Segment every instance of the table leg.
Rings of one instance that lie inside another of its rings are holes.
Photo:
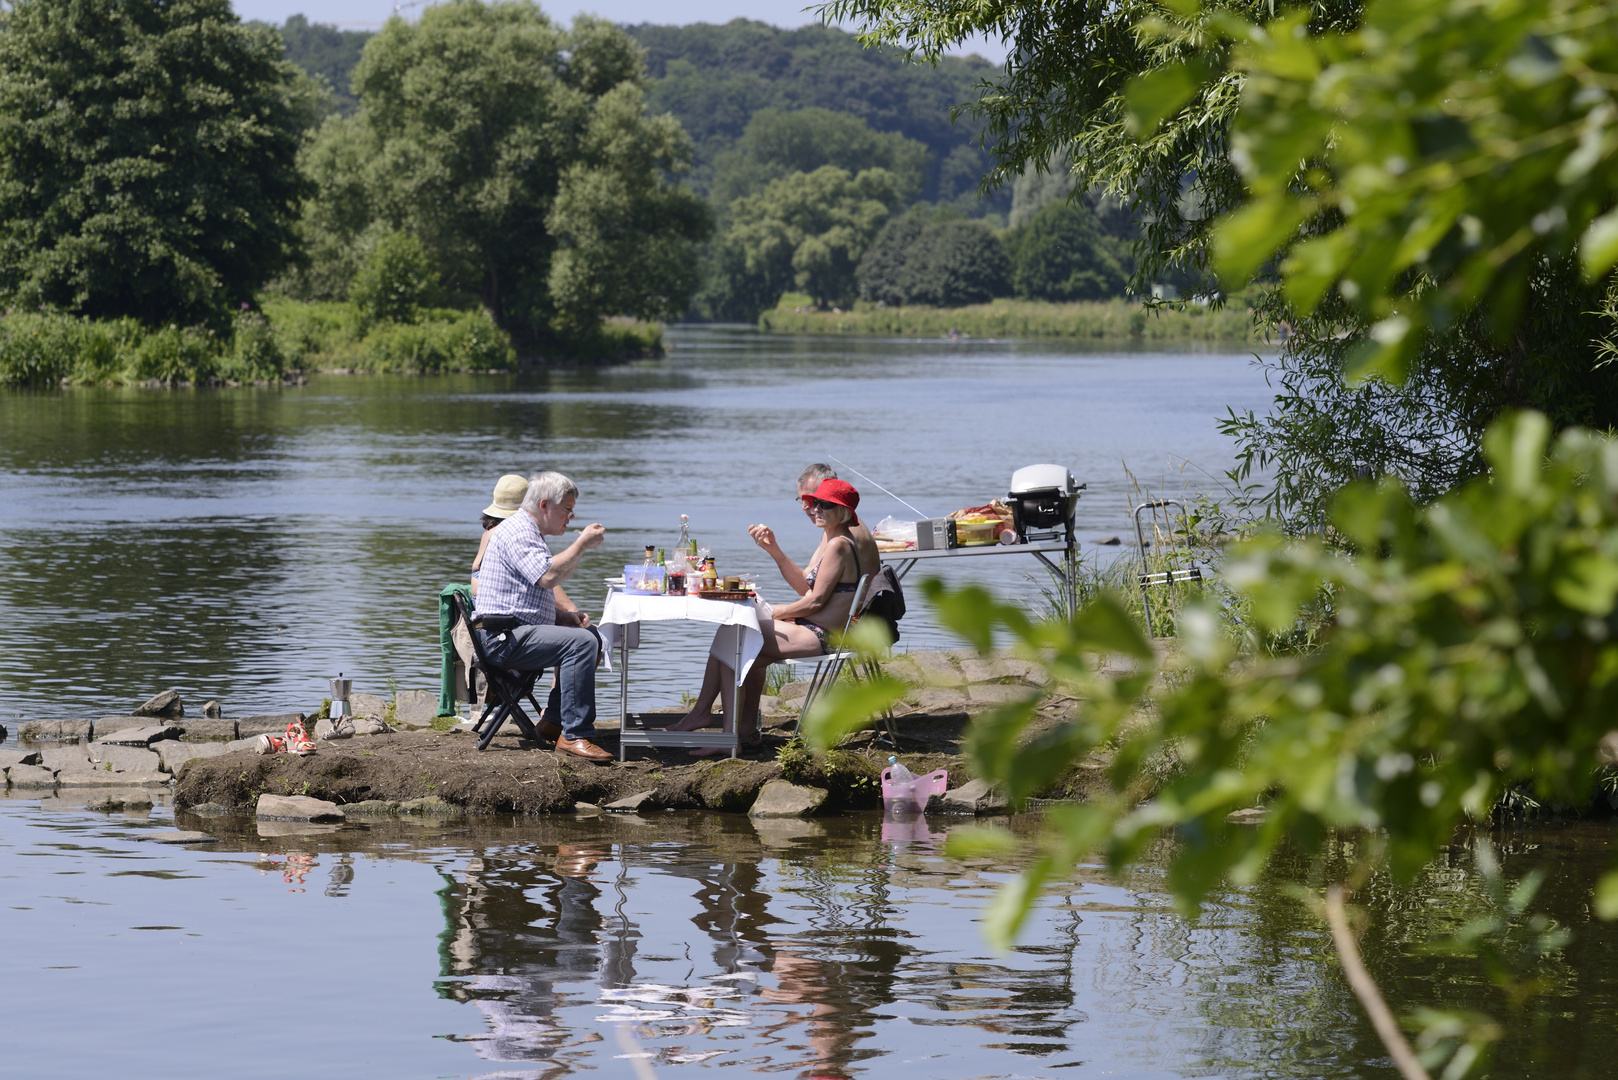
[[[628,642],[628,627],[626,626],[621,634],[620,687],[620,762],[626,761],[627,747],[624,738],[628,725],[628,692],[627,688],[629,647]]]
[[[733,636],[735,640],[735,650],[732,667],[735,684],[732,697],[734,712],[732,739],[731,758],[735,759],[738,755],[740,740],[740,729],[742,721],[742,685],[744,681],[741,670],[744,634],[738,626]],[[759,663],[757,657],[754,662]]]

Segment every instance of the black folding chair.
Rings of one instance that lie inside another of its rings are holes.
[[[481,672],[487,687],[484,708],[472,731],[479,735],[478,750],[485,750],[507,719],[514,721],[524,736],[538,744],[543,744],[537,728],[522,709],[521,703],[525,698],[532,704],[537,716],[543,717],[543,711],[533,696],[533,688],[542,671],[519,672],[497,667],[489,658],[474,626],[472,614],[466,609],[460,596],[454,596],[456,617],[466,625],[473,649],[472,669],[468,673],[469,686],[473,684],[475,672]]]

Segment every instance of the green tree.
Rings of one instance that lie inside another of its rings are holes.
[[[357,107],[357,100],[350,84],[350,77],[362,54],[364,46],[374,35],[373,31],[343,30],[333,26],[309,22],[304,14],[295,14],[288,17],[279,29],[286,59],[313,77],[325,80],[332,89],[337,108],[345,114],[351,114]]]
[[[720,243],[738,253],[741,269],[762,283],[761,290],[772,306],[786,290],[794,287],[809,294],[820,306],[851,302],[856,292],[855,270],[864,251],[900,204],[895,179],[884,169],[870,169],[854,174],[831,165],[806,173],[799,173],[771,182],[761,193],[736,200],[731,209],[732,222]]]
[[[736,145],[715,158],[712,197],[717,206],[726,207],[736,198],[759,191],[770,181],[797,172],[808,173],[828,164],[853,173],[878,167],[892,173],[900,201],[909,202],[921,192],[930,162],[926,146],[897,133],[878,133],[857,117],[817,107],[787,112],[767,108],[754,114]]]
[[[268,28],[243,26],[225,0],[55,2],[20,0],[0,13],[0,290],[14,305],[51,306],[99,318],[132,316],[145,322],[228,325],[228,316],[286,264],[299,203],[307,191],[295,159],[302,134],[313,118],[313,88],[282,59],[280,42]]]
[[[305,157],[321,191],[306,213],[305,232],[318,246],[316,263],[302,277],[310,289],[330,289],[344,274],[320,267],[319,258],[352,266],[378,233],[408,230],[428,246],[449,294],[478,299],[500,324],[529,344],[567,336],[609,314],[683,311],[694,281],[678,264],[696,259],[695,245],[707,232],[697,199],[669,179],[689,162],[689,145],[673,120],[646,116],[639,48],[606,21],[581,16],[569,32],[555,26],[533,3],[457,1],[428,9],[416,25],[394,18],[368,45],[353,78],[361,106],[353,118],[328,120]]]
[[[1095,217],[1083,200],[1057,199],[1049,202],[1030,219],[1007,235],[1007,246],[1012,254],[1012,279],[1018,298],[1061,302],[1105,299],[1122,295],[1128,283],[1128,256],[1123,243],[1102,233]]]
[[[905,267],[912,246],[927,227],[929,215],[923,210],[913,210],[889,221],[877,235],[863,256],[855,274],[861,299],[888,305],[903,305],[908,299],[904,278]]]
[[[436,288],[436,277],[433,272],[429,254],[416,236],[405,232],[395,232],[382,237],[360,268],[349,291],[350,299],[370,322],[411,322]]]

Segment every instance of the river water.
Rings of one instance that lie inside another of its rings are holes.
[[[757,572],[767,598],[783,599],[787,589],[744,531],[754,521],[774,525],[788,551],[807,556],[817,537],[795,502],[795,477],[809,462],[836,457],[933,516],[1005,495],[1013,469],[1040,461],[1066,465],[1087,485],[1078,520],[1089,558],[1121,551],[1089,542],[1130,533],[1128,509],[1139,491],[1208,490],[1233,457],[1215,422],[1228,409],[1264,408],[1271,394],[1249,354],[1082,351],[1056,343],[853,340],[767,336],[744,330],[672,328],[668,359],[620,367],[505,377],[316,377],[303,387],[181,391],[119,389],[0,393],[0,648],[0,719],[120,714],[162,688],[177,687],[191,704],[217,697],[230,717],[317,705],[340,670],[365,692],[438,686],[436,593],[447,581],[464,580],[479,537],[478,517],[499,474],[554,467],[580,483],[579,520],[605,523],[609,542],[584,560],[569,589],[578,604],[599,615],[605,577],[640,559],[644,544],[672,545],[683,512],[724,573]],[[634,707],[674,704],[699,682],[706,637],[688,627],[652,627],[633,671]],[[1047,578],[1033,557],[956,560],[941,575],[1036,601]],[[905,621],[902,647],[955,645],[931,624],[919,597]],[[859,478],[843,474],[862,489],[865,517],[916,516]]]
[[[90,813],[72,795],[0,798],[0,874],[7,906],[0,958],[5,1076],[480,1077],[646,1076],[1300,1078],[1390,1077],[1394,1074],[1342,980],[1326,936],[1295,897],[1297,884],[1340,878],[1353,841],[1317,867],[1283,860],[1255,886],[1216,897],[1196,921],[1171,913],[1161,892],[1161,851],[1121,882],[1086,867],[1043,893],[1016,950],[998,955],[979,934],[985,905],[1019,864],[962,864],[941,855],[945,819],[897,826],[866,814],[789,824],[694,814],[302,828],[155,811],[131,816]],[[602,578],[650,542],[668,544],[683,511],[727,571],[768,571],[742,530],[769,521],[797,551],[815,539],[793,500],[792,479],[806,462],[836,455],[931,514],[1001,495],[1016,466],[1054,460],[1090,484],[1079,511],[1087,558],[1121,551],[1091,542],[1126,532],[1136,493],[1207,489],[1231,457],[1214,424],[1226,408],[1263,408],[1270,393],[1247,355],[1086,352],[1052,344],[847,341],[767,337],[743,331],[674,329],[669,359],[608,370],[433,379],[325,377],[298,388],[164,392],[116,390],[0,394],[0,718],[120,712],[160,687],[223,700],[229,716],[315,704],[338,669],[369,691],[436,685],[435,591],[463,576],[496,475],[554,467],[581,481],[581,516],[608,524],[610,543],[580,569],[576,598],[598,611]],[[1496,1077],[1612,1077],[1618,1053],[1618,937],[1588,914],[1589,888],[1613,855],[1609,828],[1592,824],[1498,836],[1507,877],[1550,866],[1538,906],[1576,936],[1536,972],[1548,991],[1514,1013],[1474,960],[1420,955],[1427,937],[1489,911],[1488,896],[1463,847],[1406,887],[1375,880],[1365,889],[1367,962],[1401,1015],[1423,1005],[1485,1012],[1506,1022]],[[675,632],[649,639],[636,666],[635,700],[663,704],[694,686],[704,640]],[[1034,601],[1040,585],[1032,559],[963,559],[941,572]],[[195,849],[158,845],[147,838],[177,824],[219,838]],[[950,644],[915,603],[904,645]],[[856,478],[873,520],[903,508]]]

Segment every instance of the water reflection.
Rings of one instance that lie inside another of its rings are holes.
[[[1076,1014],[1065,974],[1074,963],[1079,915],[1065,914],[1066,934],[1023,953],[1041,961],[1023,970],[977,956],[968,963],[945,958],[909,909],[948,878],[931,854],[944,835],[919,819],[856,830],[878,845],[858,852],[838,844],[799,848],[792,865],[774,863],[766,853],[795,842],[772,822],[757,837],[731,830],[710,847],[587,842],[484,850],[458,872],[444,874],[440,993],[478,1008],[488,1030],[456,1037],[489,1061],[545,1063],[538,1076],[565,1075],[602,1050],[603,1025],[627,1025],[660,1063],[685,1064],[723,1059],[727,1065],[836,1078],[856,1076],[862,1062],[896,1052],[878,1028],[888,1024],[953,1027],[962,1023],[998,1037],[984,1048],[1039,1055],[1059,1053]],[[825,840],[824,826],[798,822],[797,838]],[[677,918],[688,928],[671,938],[662,920]]]

